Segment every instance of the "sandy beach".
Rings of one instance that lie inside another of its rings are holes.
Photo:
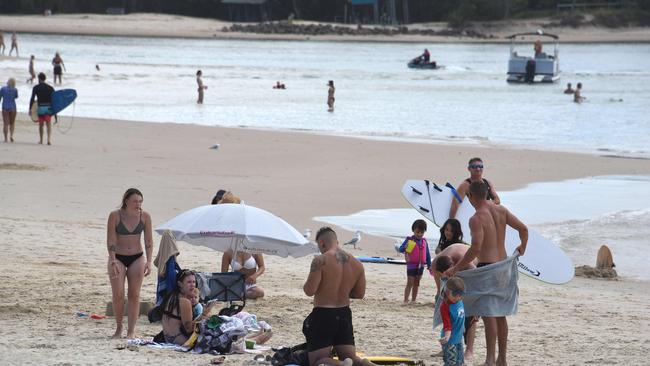
[[[126,15],[75,14],[59,14],[47,17],[39,15],[9,16],[0,14],[0,23],[5,31],[37,33],[103,35],[157,37],[182,37],[228,39],[339,41],[413,42],[418,43],[499,43],[510,42],[504,38],[514,33],[534,31],[541,28],[550,33],[560,34],[563,42],[583,43],[606,42],[650,42],[650,27],[640,27],[610,28],[591,26],[584,26],[580,28],[547,26],[558,21],[548,18],[487,22],[475,23],[472,29],[492,38],[480,38],[460,36],[430,36],[407,34],[389,36],[379,35],[358,36],[346,35],[324,35],[312,36],[289,34],[264,34],[233,32],[225,32],[223,27],[229,27],[234,23],[220,20],[161,14],[136,13]],[[424,29],[438,31],[446,29],[447,23],[421,23],[408,25],[409,29]],[[312,22],[296,21],[295,24],[311,24]],[[353,28],[357,25],[348,25]]]
[[[133,364],[137,363],[207,365],[213,357],[140,347],[137,351],[115,349],[121,341],[108,340],[114,329],[114,319],[95,320],[75,317],[77,310],[103,314],[111,293],[106,272],[106,221],[108,213],[116,208],[125,189],[132,186],[142,189],[145,209],[152,215],[154,226],[190,208],[207,203],[218,188],[228,188],[248,202],[281,216],[299,230],[317,230],[322,224],[311,220],[314,216],[350,214],[363,209],[407,207],[398,190],[406,177],[459,181],[466,175],[464,167],[470,156],[480,156],[486,161],[486,174],[500,190],[516,189],[529,183],[608,174],[650,174],[650,160],[543,151],[495,146],[408,143],[311,134],[301,131],[270,131],[76,118],[69,133],[55,127],[52,147],[37,145],[37,127],[20,114],[14,144],[0,144],[0,236],[6,259],[0,263],[1,274],[0,325],[4,332],[0,345],[0,364],[17,365]],[[576,278],[564,286],[553,286],[520,276],[520,313],[510,318],[509,364],[514,365],[644,364],[650,339],[650,284],[628,280],[606,281]],[[424,277],[418,304],[408,308],[400,307],[405,280],[402,266],[366,265],[368,284],[366,299],[352,302],[358,350],[366,355],[404,356],[422,360],[428,365],[442,365],[442,359],[431,357],[440,350],[430,326],[435,282]],[[275,334],[270,345],[293,345],[302,342],[301,325],[312,305],[301,289],[312,258],[286,259],[267,257],[267,271],[259,281],[268,293],[264,299],[248,302],[245,309],[272,324]],[[179,242],[181,266],[203,271],[217,271],[221,253]],[[391,240],[365,236],[361,248],[350,251],[356,255],[389,255],[393,252]],[[151,337],[161,329],[140,317],[136,331],[139,337]],[[476,356],[468,365],[481,364],[485,351],[483,325],[478,328]],[[155,277],[149,276],[142,287],[142,299],[154,299]],[[254,364],[250,354],[227,356],[226,365]],[[575,265],[594,264],[594,252]],[[339,229],[341,242],[353,234]],[[412,156],[444,157],[423,161]],[[155,254],[160,238],[154,234]],[[208,149],[217,141],[219,150]]]

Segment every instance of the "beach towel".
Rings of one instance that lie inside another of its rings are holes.
[[[158,277],[165,277],[167,265],[167,263],[170,257],[174,257],[180,254],[176,244],[176,240],[172,234],[170,230],[165,230],[162,235],[162,236],[158,252],[156,257],[154,260],[154,264],[158,270]]]
[[[513,315],[517,313],[518,307],[518,273],[517,269],[519,256],[518,252],[512,256],[502,261],[480,268],[458,272],[456,276],[464,280],[465,286],[465,294],[463,298],[465,312],[465,316],[478,316],[497,317]],[[433,319],[433,329],[442,324],[442,320],[440,316],[440,306],[444,297],[440,295],[436,301]],[[441,281],[442,293],[446,284],[446,278]]]

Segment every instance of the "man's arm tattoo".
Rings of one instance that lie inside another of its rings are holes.
[[[310,272],[315,272],[321,269],[324,264],[324,257],[323,259],[320,255],[319,257],[314,258],[311,264]]]

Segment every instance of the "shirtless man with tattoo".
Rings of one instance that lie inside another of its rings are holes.
[[[350,299],[362,299],[365,294],[366,283],[363,265],[354,257],[341,249],[335,232],[330,227],[322,227],[316,235],[316,241],[321,254],[313,259],[309,275],[303,287],[306,296],[314,296],[314,308],[303,324],[303,332],[307,340],[308,353],[310,365],[373,365],[370,361],[356,357],[356,351],[350,306]],[[331,358],[332,346],[336,351],[339,361]]]
[[[451,278],[460,270],[467,267],[473,259],[478,258],[477,268],[480,268],[506,259],[508,254],[505,248],[505,238],[506,226],[510,226],[518,232],[520,240],[520,244],[517,248],[519,255],[523,256],[527,247],[528,237],[528,227],[514,215],[504,206],[488,201],[489,188],[483,181],[474,181],[469,186],[468,195],[470,202],[477,212],[468,220],[472,238],[471,245],[461,260],[444,272],[444,276]],[[495,365],[502,366],[507,366],[506,356],[507,350],[508,326],[506,316],[494,317],[482,316],[485,327],[486,341],[486,362],[482,365],[491,366]],[[499,354],[496,358],[496,344],[498,340]]]

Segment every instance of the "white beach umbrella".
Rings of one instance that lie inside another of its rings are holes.
[[[184,212],[156,228],[156,232],[161,233],[169,229],[177,240],[181,240],[191,244],[205,246],[220,251],[231,250],[272,255],[283,257],[291,256],[296,258],[316,252],[316,247],[294,228],[282,219],[262,209],[243,204],[220,204],[201,206]]]

